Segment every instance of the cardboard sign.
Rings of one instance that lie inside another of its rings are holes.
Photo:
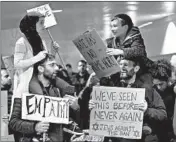
[[[68,99],[64,98],[52,97],[40,95],[24,93],[22,96],[22,119],[32,120],[49,122],[53,123],[64,124],[68,124],[69,120],[69,103]]]
[[[96,74],[99,78],[108,76],[117,72],[121,70],[120,69],[114,57],[107,54],[106,51],[107,48],[98,34],[95,30],[91,30],[93,31],[87,32],[79,36],[75,39],[74,38],[73,42],[83,56],[87,61],[89,65],[91,65],[92,68]]]
[[[95,101],[96,107],[91,111],[90,120],[90,134],[98,135],[102,136],[117,137],[132,139],[141,139],[142,134],[143,116],[143,112],[138,109],[140,104],[144,102],[145,94],[145,89],[141,88],[126,88],[108,87],[104,87],[100,86],[102,87],[93,87],[92,99]]]
[[[44,27],[46,28],[56,25],[57,23],[53,13],[52,12],[51,8],[50,8],[49,4],[47,4],[40,6],[26,11],[29,12],[27,13],[34,11],[40,12],[40,13],[45,15]]]

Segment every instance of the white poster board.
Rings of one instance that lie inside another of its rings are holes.
[[[114,57],[107,54],[106,51],[107,48],[101,38],[96,31],[97,30],[93,30],[89,32],[87,32],[79,36],[75,39],[74,38],[73,42],[77,48],[92,68],[96,74],[99,78],[108,76],[117,72],[121,70],[120,69]]]
[[[145,89],[141,88],[127,88],[109,87],[105,87],[99,86],[101,87],[93,87],[92,98],[96,103],[96,107],[91,111],[90,120],[90,134],[98,135],[102,136],[106,136],[133,139],[141,139],[142,134],[143,116],[143,112],[137,109],[138,105],[143,102],[144,102],[145,94]]]
[[[38,121],[42,121],[54,123],[63,124],[68,124],[69,120],[69,100],[65,98],[53,97],[52,97],[41,95],[32,94],[24,93],[22,96],[22,119],[33,120]]]
[[[46,28],[56,25],[57,23],[51,8],[50,8],[49,4],[47,4],[40,6],[26,11],[28,12],[28,13],[32,11],[35,11],[40,12],[40,13],[45,15],[44,27]]]

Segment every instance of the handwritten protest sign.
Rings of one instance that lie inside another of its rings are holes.
[[[120,69],[114,57],[114,56],[107,55],[106,51],[106,47],[107,48],[98,34],[95,30],[91,30],[93,31],[87,32],[79,36],[75,39],[74,38],[73,42],[78,49],[87,61],[94,71],[99,78],[103,77],[108,76],[115,73],[119,71]]]
[[[139,110],[138,109],[138,105],[140,105],[140,103],[144,102],[145,90],[146,89],[140,88],[141,89],[133,88],[128,88],[106,87],[93,87],[92,99],[96,102],[96,107],[91,111],[90,120],[90,134],[98,135],[102,136],[119,137],[131,139],[140,139],[142,135],[143,116],[143,112]]]
[[[45,15],[44,27],[46,28],[56,25],[57,23],[53,13],[52,14],[52,10],[49,5],[50,4],[46,4],[29,10],[27,10],[28,13],[34,11],[40,12],[40,13]]]
[[[53,123],[68,124],[69,120],[69,103],[68,99],[64,98],[52,97],[47,96],[39,95],[24,93],[22,96],[22,119],[33,120],[40,121],[44,121]]]

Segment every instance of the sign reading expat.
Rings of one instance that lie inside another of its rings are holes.
[[[89,65],[91,65],[92,68],[96,74],[99,78],[103,77],[108,76],[117,72],[121,70],[120,69],[114,57],[115,56],[108,55],[106,52],[107,47],[106,46],[96,31],[97,30],[93,30],[89,32],[87,32],[79,36],[75,39],[74,38],[73,42],[83,56],[87,61]]]
[[[143,116],[143,112],[138,108],[143,104],[145,97],[145,89],[143,88],[128,88],[108,87],[104,87],[100,86],[102,87],[93,87],[92,99],[95,101],[95,108],[92,109],[90,117],[90,129],[89,133],[92,134],[102,136],[118,137],[132,139],[141,139],[142,134]]]
[[[65,98],[52,97],[41,95],[32,94],[24,93],[22,96],[22,119],[33,120],[38,121],[42,121],[54,123],[64,124],[68,124],[69,120],[69,100]]]
[[[57,23],[51,8],[50,8],[49,4],[46,4],[41,6],[28,10],[27,9],[27,13],[34,11],[40,12],[40,13],[45,15],[44,27],[46,28],[56,25]]]

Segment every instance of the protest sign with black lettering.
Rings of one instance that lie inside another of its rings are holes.
[[[64,124],[68,124],[69,120],[69,100],[65,98],[53,97],[52,97],[41,95],[32,94],[24,93],[22,96],[22,119],[32,120],[49,122],[54,123]]]
[[[143,113],[142,111],[138,109],[140,104],[144,103],[145,95],[145,89],[143,88],[131,88],[105,87],[99,86],[101,87],[93,87],[92,99],[95,101],[95,108],[91,110],[90,121],[90,134],[98,135],[102,136],[119,137],[131,139],[141,139],[142,133],[143,117]]]
[[[41,6],[28,10],[27,9],[27,13],[34,11],[40,12],[40,13],[45,15],[44,27],[46,28],[56,25],[57,23],[51,8],[50,8],[49,4],[46,4]]]
[[[73,42],[83,56],[94,71],[99,78],[103,77],[108,76],[115,73],[119,71],[120,69],[114,57],[107,54],[106,51],[107,48],[102,40],[96,31],[97,30],[93,30],[89,32],[87,32],[79,36],[75,39],[74,38]]]

